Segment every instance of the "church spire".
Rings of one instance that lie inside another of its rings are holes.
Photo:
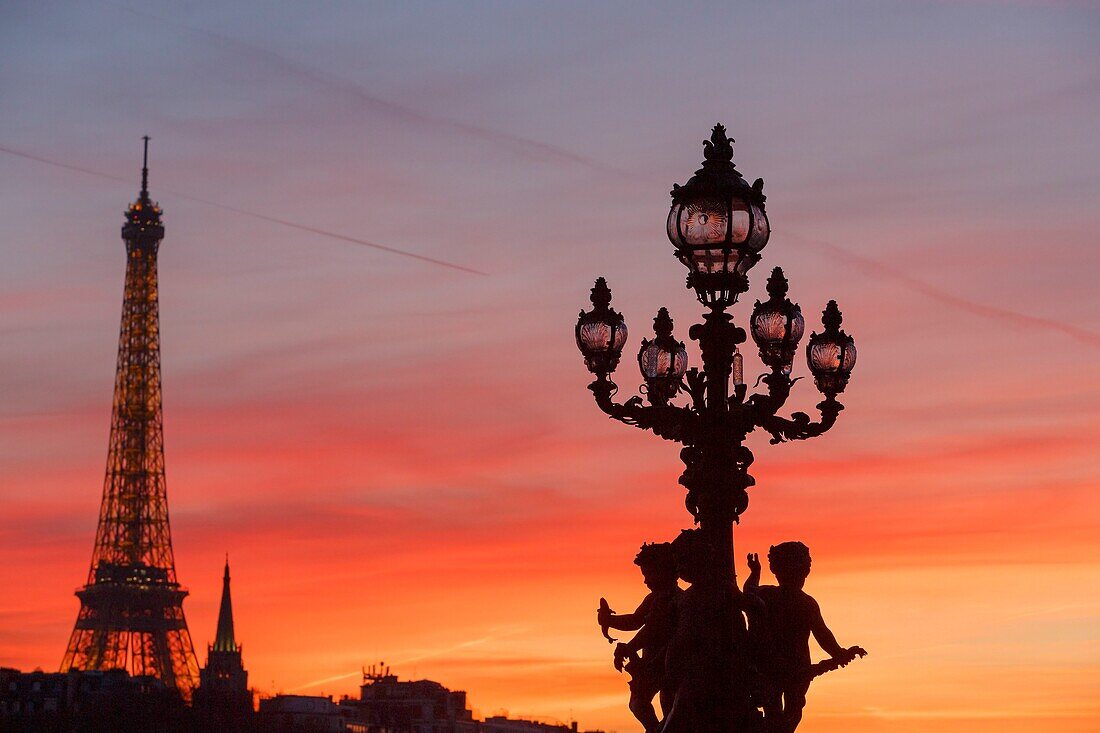
[[[229,563],[227,554],[223,580],[223,588],[215,640],[211,650],[218,652],[237,652],[238,648],[235,639],[231,597],[230,592],[230,580]]]
[[[231,731],[252,730],[253,696],[248,687],[248,673],[243,667],[241,649],[235,638],[230,589],[230,574],[227,554],[223,580],[223,589],[214,643],[208,646],[207,665],[200,672],[200,684],[195,693],[195,707],[200,719],[202,730]]]

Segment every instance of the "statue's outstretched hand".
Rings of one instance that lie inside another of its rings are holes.
[[[852,646],[842,652],[837,658],[840,662],[840,666],[845,666],[856,658],[866,656],[867,652],[862,647],[856,646]]]
[[[759,557],[757,553],[749,553],[747,556],[747,566],[752,573],[759,573],[761,569]]]

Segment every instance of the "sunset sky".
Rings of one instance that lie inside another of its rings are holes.
[[[228,4],[0,3],[0,667],[57,669],[71,630],[91,554],[104,473],[125,259],[118,228],[139,187],[141,134],[151,135],[150,190],[166,211],[160,285],[167,478],[178,576],[192,591],[184,606],[201,664],[214,633],[224,553],[231,555],[236,625],[251,683],[262,692],[356,693],[360,666],[384,659],[397,673],[467,690],[474,708],[636,733],[625,685],[594,622],[599,596],[625,612],[645,594],[633,557],[642,541],[665,541],[687,526],[676,446],[605,419],[592,402],[571,330],[596,275],[605,275],[633,333],[616,380],[626,394],[640,382],[633,356],[659,305],[669,307],[681,339],[700,313],[663,231],[671,185],[691,177],[714,122],[728,125],[740,171],[765,180],[773,235],[735,316],[742,325],[772,266],[783,265],[811,328],[828,298],[837,298],[860,354],[838,426],[818,440],[777,446],[754,434],[756,488],[736,537],[738,556],[795,538],[811,546],[815,566],[807,585],[842,644],[862,644],[871,656],[815,682],[802,732],[813,733],[1095,731],[1100,723],[1100,127],[1100,6],[1093,2],[879,1],[832,3],[422,3]],[[809,411],[820,397],[808,378],[797,383],[789,408]],[[472,273],[350,242],[365,241],[464,266]],[[764,371],[750,350],[746,381]]]

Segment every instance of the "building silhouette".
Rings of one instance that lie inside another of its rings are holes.
[[[132,677],[155,677],[188,701],[197,682],[198,665],[181,604],[188,592],[177,582],[169,523],[163,452],[157,255],[164,232],[160,206],[151,200],[148,190],[148,140],[146,136],[140,195],[126,210],[122,232],[127,260],[107,466],[94,550],[85,586],[77,592],[81,607],[61,665],[61,671],[126,669]]]
[[[355,710],[357,719],[380,730],[405,733],[478,733],[478,726],[467,706],[467,692],[449,690],[440,683],[430,680],[400,681],[384,664],[364,671],[359,700],[343,699],[341,705]]]
[[[11,733],[188,733],[197,730],[190,711],[175,690],[166,686],[163,681],[151,676],[132,677],[125,670],[53,672],[37,671],[22,673],[14,669],[0,668],[0,731]]]
[[[553,724],[496,715],[478,721],[467,705],[466,691],[453,691],[434,681],[428,680],[401,681],[383,663],[363,671],[363,682],[358,700],[346,697],[339,701],[339,706],[352,713],[345,723],[350,732],[356,724],[364,726],[366,733],[579,733],[577,724]]]
[[[329,697],[280,694],[269,698],[261,698],[257,718],[257,730],[273,733],[349,733],[353,730],[365,733],[368,729],[364,726],[348,726],[349,715]]]

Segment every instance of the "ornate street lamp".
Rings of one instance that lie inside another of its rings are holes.
[[[758,347],[761,361],[766,365],[774,369],[779,368],[786,374],[790,374],[797,345],[804,333],[805,323],[799,306],[786,298],[788,283],[781,268],[775,267],[769,279],[767,288],[770,297],[766,302],[757,301],[750,319],[752,337]]]
[[[594,308],[588,312],[581,311],[575,331],[576,342],[585,359],[586,367],[593,373],[603,378],[615,370],[628,335],[628,330],[623,316],[610,308],[611,293],[604,278],[600,277],[596,281],[590,296]]]
[[[756,483],[747,471],[754,457],[743,442],[758,427],[772,435],[772,443],[810,438],[830,430],[843,407],[835,399],[845,388],[856,360],[854,341],[840,329],[840,311],[832,300],[822,315],[824,330],[811,336],[806,348],[809,367],[824,398],[817,406],[821,416],[815,423],[803,412],[785,418],[778,415],[789,395],[794,356],[806,327],[800,308],[787,298],[788,282],[778,267],[768,280],[768,300],[757,301],[748,324],[762,362],[771,370],[762,377],[767,390],[748,396],[738,348],[748,337],[726,312],[749,287],[748,272],[759,260],[770,235],[762,178],[749,185],[733,165],[733,142],[719,124],[704,145],[704,164],[686,184],[674,186],[666,230],[679,260],[689,269],[687,284],[707,308],[702,322],[690,327],[689,337],[698,343],[703,367],[689,370],[686,347],[672,336],[672,319],[663,307],[654,320],[655,339],[643,341],[638,357],[649,405],[638,395],[618,403],[612,398],[618,389],[611,379],[628,335],[622,316],[610,308],[611,295],[602,276],[592,290],[593,311],[582,312],[576,327],[577,344],[596,379],[589,386],[601,410],[615,419],[681,444],[685,468],[679,483],[688,490],[685,503],[699,527],[688,539],[679,540],[678,571],[691,585],[694,601],[682,605],[675,632],[692,638],[669,642],[667,666],[678,721],[666,722],[661,731],[753,731],[759,713],[749,691],[752,663],[745,650],[746,614],[751,613],[736,587],[732,528],[748,506],[748,489]],[[672,403],[682,390],[688,397],[686,405]]]
[[[841,329],[842,315],[835,301],[830,300],[823,312],[822,323],[825,329],[822,333],[812,333],[807,346],[807,361],[818,389],[828,396],[834,396],[844,391],[857,357],[854,340]]]
[[[717,307],[726,307],[736,302],[738,295],[748,289],[747,271],[760,260],[760,253],[769,240],[770,228],[764,208],[763,179],[757,179],[750,187],[732,162],[734,140],[727,138],[724,126],[717,124],[709,141],[704,141],[704,164],[685,185],[674,185],[671,195],[673,202],[667,221],[667,233],[679,259],[689,269],[688,286],[694,289],[702,303]]]
[[[680,391],[687,368],[688,360],[686,348],[683,342],[678,341],[672,336],[673,322],[666,308],[661,307],[654,319],[654,332],[656,337],[652,340],[643,339],[638,356],[639,367],[645,382],[647,397],[652,404],[665,404]]]

